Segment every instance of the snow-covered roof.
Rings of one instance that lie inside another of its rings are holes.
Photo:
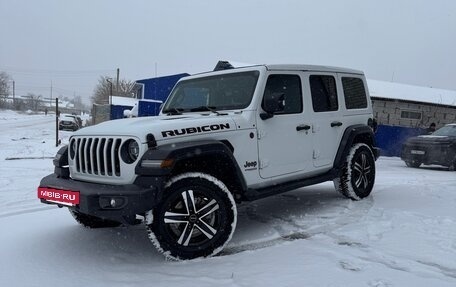
[[[451,106],[456,106],[456,91],[432,88],[395,83],[368,79],[367,81],[371,97],[377,97],[391,99],[403,100],[427,103],[437,104]]]
[[[138,99],[134,98],[122,97],[117,96],[113,96],[112,95],[111,100],[112,105],[127,106],[133,106],[137,103]]]
[[[164,102],[159,100],[141,99],[139,100],[135,98],[121,97],[117,96],[113,96],[112,95],[111,100],[112,105],[125,106],[131,106],[131,107],[135,106],[138,102],[138,101],[147,102],[162,103]]]

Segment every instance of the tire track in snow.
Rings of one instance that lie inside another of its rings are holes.
[[[252,224],[261,223],[269,225],[278,235],[274,238],[266,240],[258,239],[258,242],[252,242],[236,244],[228,244],[218,256],[224,256],[236,254],[242,252],[260,249],[276,245],[285,242],[307,239],[320,234],[328,234],[337,229],[355,222],[367,214],[374,204],[372,197],[367,198],[359,202],[355,202],[341,197],[337,197],[338,202],[336,206],[336,211],[331,209],[329,213],[318,213],[315,215],[305,215],[306,207],[314,207],[315,202],[325,205],[325,201],[317,200],[309,205],[307,201],[301,201],[302,207],[302,213],[291,213],[284,216],[281,212],[275,213],[272,211],[266,214],[258,213],[255,208],[249,205],[239,212],[240,217],[238,222],[248,219],[252,221]],[[287,198],[289,200],[295,201],[300,198],[290,194],[278,195],[277,197]],[[304,217],[301,216],[304,212]]]
[[[15,123],[14,122],[10,125],[5,125],[4,128],[0,129],[0,131],[8,131],[12,129],[23,128],[32,127],[36,128],[38,124],[39,125],[55,123],[55,117],[51,118],[33,119],[33,121],[28,120],[26,121],[22,121]],[[9,124],[12,121],[8,121]]]
[[[9,211],[2,213],[0,213],[0,218],[4,218],[14,216],[20,215],[33,213],[37,212],[46,211],[54,208],[55,207],[47,206],[42,206],[44,207],[39,207],[31,208]]]

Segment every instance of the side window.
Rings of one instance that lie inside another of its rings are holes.
[[[343,90],[344,90],[345,105],[347,109],[356,109],[367,108],[367,100],[365,88],[362,79],[358,78],[346,77],[342,77]]]
[[[286,114],[301,113],[303,109],[302,100],[302,94],[301,81],[299,75],[280,75],[271,75],[268,77],[265,89],[265,95],[269,93],[283,93],[285,101],[285,109],[281,112],[276,114]]]
[[[422,113],[418,111],[402,110],[401,113],[401,118],[405,119],[420,120],[422,117]]]
[[[338,111],[338,104],[336,84],[334,76],[322,75],[310,75],[309,79],[311,91],[312,103],[314,112]]]

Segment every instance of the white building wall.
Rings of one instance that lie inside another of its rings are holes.
[[[385,100],[377,98],[372,98],[374,116],[379,124],[408,127],[416,127],[427,128],[431,123],[435,122],[438,128],[449,123],[456,123],[456,107],[449,107],[424,103],[422,104],[390,100]],[[409,119],[401,117],[402,111],[409,111],[421,113],[421,119]]]

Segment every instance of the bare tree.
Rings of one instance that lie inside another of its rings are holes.
[[[75,109],[78,110],[85,110],[86,107],[85,106],[82,100],[82,97],[80,96],[74,96],[72,102],[74,106]]]
[[[26,108],[26,102],[22,99],[15,99],[13,106],[13,109],[16,110],[24,111]]]
[[[127,97],[134,97],[133,93],[134,93],[135,82],[130,80],[124,79],[119,79],[119,85],[117,88],[115,82],[112,78],[105,76],[101,76],[98,81],[93,94],[91,98],[92,103],[103,104],[108,104],[110,95],[116,96]]]
[[[26,107],[31,110],[34,111],[38,111],[42,106],[42,95],[37,95],[32,93],[28,93],[26,97]]]
[[[10,88],[9,83],[11,80],[11,79],[10,75],[5,72],[0,72],[0,107],[5,107],[5,106],[7,103],[6,99],[7,99],[10,94]]]
[[[119,85],[118,89],[115,93],[116,96],[127,97],[131,98],[135,96],[134,91],[135,86],[135,82],[130,80],[123,79],[119,81]]]

